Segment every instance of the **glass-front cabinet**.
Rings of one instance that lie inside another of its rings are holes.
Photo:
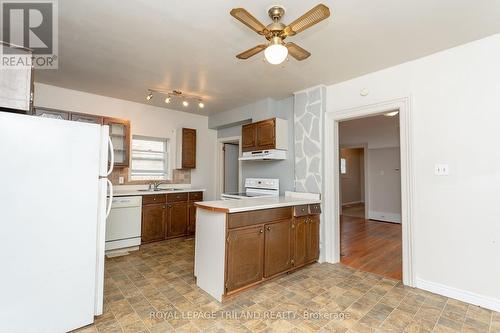
[[[116,118],[111,118],[105,117],[103,120],[103,124],[109,126],[110,133],[110,137],[113,144],[114,152],[114,167],[129,167],[130,151],[130,121]]]

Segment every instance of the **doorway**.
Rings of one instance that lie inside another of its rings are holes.
[[[413,195],[412,149],[411,102],[410,97],[406,97],[348,109],[327,111],[325,117],[325,177],[324,202],[333,204],[325,204],[325,223],[322,228],[324,243],[322,256],[324,261],[338,264],[341,260],[341,229],[340,172],[340,152],[339,129],[341,122],[398,111],[399,117],[400,165],[401,207],[401,226],[402,278],[403,284],[414,287],[412,229],[413,221],[412,217]],[[371,223],[365,223],[363,227],[369,227]],[[383,224],[373,221],[378,227]],[[372,205],[368,199],[368,206]]]
[[[341,263],[354,268],[398,280],[402,280],[402,257],[401,246],[402,242],[401,227],[401,190],[399,138],[399,121],[398,112],[389,112],[383,114],[339,122],[339,140],[341,147],[339,153],[339,163],[340,205],[341,209],[340,228]],[[358,147],[352,142],[366,142],[362,147]],[[369,199],[369,205],[365,203],[365,199]]]
[[[226,138],[219,138],[217,141],[217,150],[218,154],[217,159],[217,172],[216,176],[217,190],[217,198],[220,198],[222,193],[236,193],[241,191],[242,182],[241,181],[241,161],[238,160],[241,155],[241,137],[228,137]]]

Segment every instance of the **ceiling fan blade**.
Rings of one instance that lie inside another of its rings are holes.
[[[239,54],[236,57],[240,59],[247,59],[257,54],[262,51],[266,48],[266,45],[264,44],[260,44],[262,45],[258,45]]]
[[[247,11],[245,9],[241,8],[235,8],[230,11],[230,15],[231,15],[238,20],[254,31],[261,35],[265,35],[268,32],[265,26],[257,19]]]
[[[322,4],[319,4],[285,27],[283,34],[287,36],[292,36],[316,24],[330,16],[330,11],[328,7]]]
[[[311,55],[308,51],[302,48],[296,44],[292,42],[290,42],[285,45],[287,48],[290,55],[296,59],[296,60],[301,61],[307,58]]]

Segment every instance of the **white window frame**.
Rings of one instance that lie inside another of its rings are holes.
[[[163,177],[159,177],[154,179],[134,179],[134,173],[132,167],[132,162],[130,168],[130,180],[135,181],[157,181],[170,180],[172,179],[171,160],[172,159],[170,151],[170,138],[164,138],[154,137],[139,135],[132,135],[131,159],[133,162],[134,158],[133,140],[145,140],[150,141],[165,142],[165,147],[164,156],[166,160],[164,164],[165,168],[164,169]],[[148,152],[146,151],[139,151],[142,152]],[[134,150],[137,151],[139,150]]]

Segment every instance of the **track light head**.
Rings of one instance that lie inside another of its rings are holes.
[[[188,107],[189,105],[188,101],[184,100],[182,103],[182,104],[184,107]]]
[[[204,104],[201,100],[198,104],[199,108],[204,108]]]
[[[147,102],[148,101],[152,99],[153,97],[153,93],[150,91],[146,97]]]
[[[167,104],[171,103],[171,97],[169,96],[168,95],[165,99],[165,103]]]

